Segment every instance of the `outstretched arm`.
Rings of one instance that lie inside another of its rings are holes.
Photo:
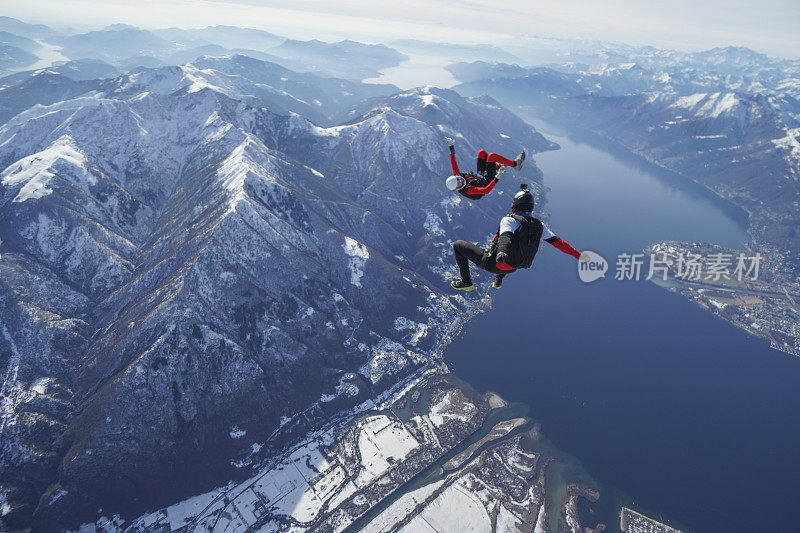
[[[454,145],[452,144],[451,143],[449,147],[450,151],[450,160],[453,173],[453,175],[459,175],[460,171],[457,164],[454,151]]]
[[[561,251],[576,258],[580,258],[581,253],[573,247],[566,241],[558,237],[550,230],[548,226],[543,224],[543,239],[550,244]]]

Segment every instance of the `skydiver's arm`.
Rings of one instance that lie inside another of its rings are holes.
[[[459,175],[460,171],[456,161],[454,150],[454,146],[452,143],[449,147],[450,151],[450,160],[453,173],[453,175]]]
[[[482,187],[474,186],[469,187],[466,191],[466,194],[477,195],[485,195],[489,193],[493,189],[495,185],[498,181],[497,178],[494,178],[486,185]]]
[[[519,223],[513,217],[504,217],[501,221],[496,243],[496,259],[500,260],[495,262],[498,269],[505,270],[514,270],[511,266],[506,263],[505,258],[509,252],[511,243],[515,230],[519,227]]]
[[[506,216],[501,219],[496,241],[496,248],[497,254],[502,253],[506,255],[509,251],[514,232],[518,229],[520,224],[517,220],[510,216]]]
[[[497,240],[497,255],[502,253],[507,255],[510,248],[511,241],[513,237],[513,233],[508,232],[500,235]]]
[[[580,258],[581,253],[564,240],[555,235],[546,224],[543,224],[543,233],[542,238],[547,242],[563,252],[576,258]]]

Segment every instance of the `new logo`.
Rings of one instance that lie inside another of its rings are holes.
[[[578,261],[578,273],[582,282],[589,283],[595,281],[600,278],[604,277],[608,269],[608,263],[604,258],[595,252],[590,251],[584,251],[581,255],[580,261]]]

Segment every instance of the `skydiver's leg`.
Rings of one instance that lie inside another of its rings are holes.
[[[488,154],[485,150],[481,149],[477,154],[476,169],[478,174],[483,175],[485,174],[487,167],[487,158]]]
[[[487,179],[486,181],[487,183],[492,180],[496,177],[497,169],[497,164],[493,162],[486,162],[486,169],[485,176]]]
[[[488,162],[498,163],[506,166],[515,167],[515,161],[506,158],[496,153],[490,153],[487,157]]]
[[[485,250],[472,243],[462,240],[458,240],[453,245],[454,255],[460,271],[462,281],[467,284],[471,285],[472,283],[469,265],[469,261],[471,261],[480,267]]]

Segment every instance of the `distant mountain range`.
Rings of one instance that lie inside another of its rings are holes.
[[[418,55],[445,57],[451,61],[462,60],[472,60],[521,61],[518,57],[499,47],[485,43],[465,44],[444,43],[440,42],[415,39],[403,39],[393,41],[389,44],[401,50]]]
[[[45,25],[39,24],[30,24],[11,17],[4,16],[0,16],[0,31],[6,32],[33,40],[54,37],[60,33]]]
[[[150,31],[123,24],[115,24],[100,30],[83,33],[61,33],[42,25],[32,25],[7,17],[0,17],[0,73],[18,70],[39,60],[34,51],[41,47],[33,38],[59,48],[62,55],[68,59],[80,61],[101,61],[125,71],[138,67],[151,68],[161,66],[184,64],[203,56],[225,56],[239,53],[280,64],[296,72],[311,72],[339,78],[358,80],[377,76],[381,69],[395,66],[407,59],[406,55],[384,45],[370,45],[347,40],[334,43],[290,40],[261,30],[228,26],[213,26],[196,29],[170,28]]]
[[[258,50],[265,50],[280,45],[286,38],[261,30],[219,25],[204,28],[192,29],[171,28],[152,31],[155,35],[170,42],[190,47],[197,47],[210,44],[216,44],[231,49],[244,48]]]
[[[7,46],[12,46],[28,52],[32,52],[41,46],[33,40],[4,31],[0,31],[0,45]]]
[[[5,70],[10,70],[34,63],[38,58],[37,56],[31,53],[17,47],[4,44],[0,44],[0,69]]]
[[[792,263],[800,266],[800,215],[797,208],[800,198],[800,61],[772,59],[745,48],[731,47],[692,53],[659,50],[646,54],[633,54],[626,62],[595,65],[566,64],[520,70],[517,66],[482,63],[452,65],[451,71],[466,81],[456,89],[466,95],[490,94],[508,106],[524,108],[548,120],[609,139],[659,165],[689,177],[746,210],[751,215],[751,232],[755,240],[775,253],[792,256]]]

